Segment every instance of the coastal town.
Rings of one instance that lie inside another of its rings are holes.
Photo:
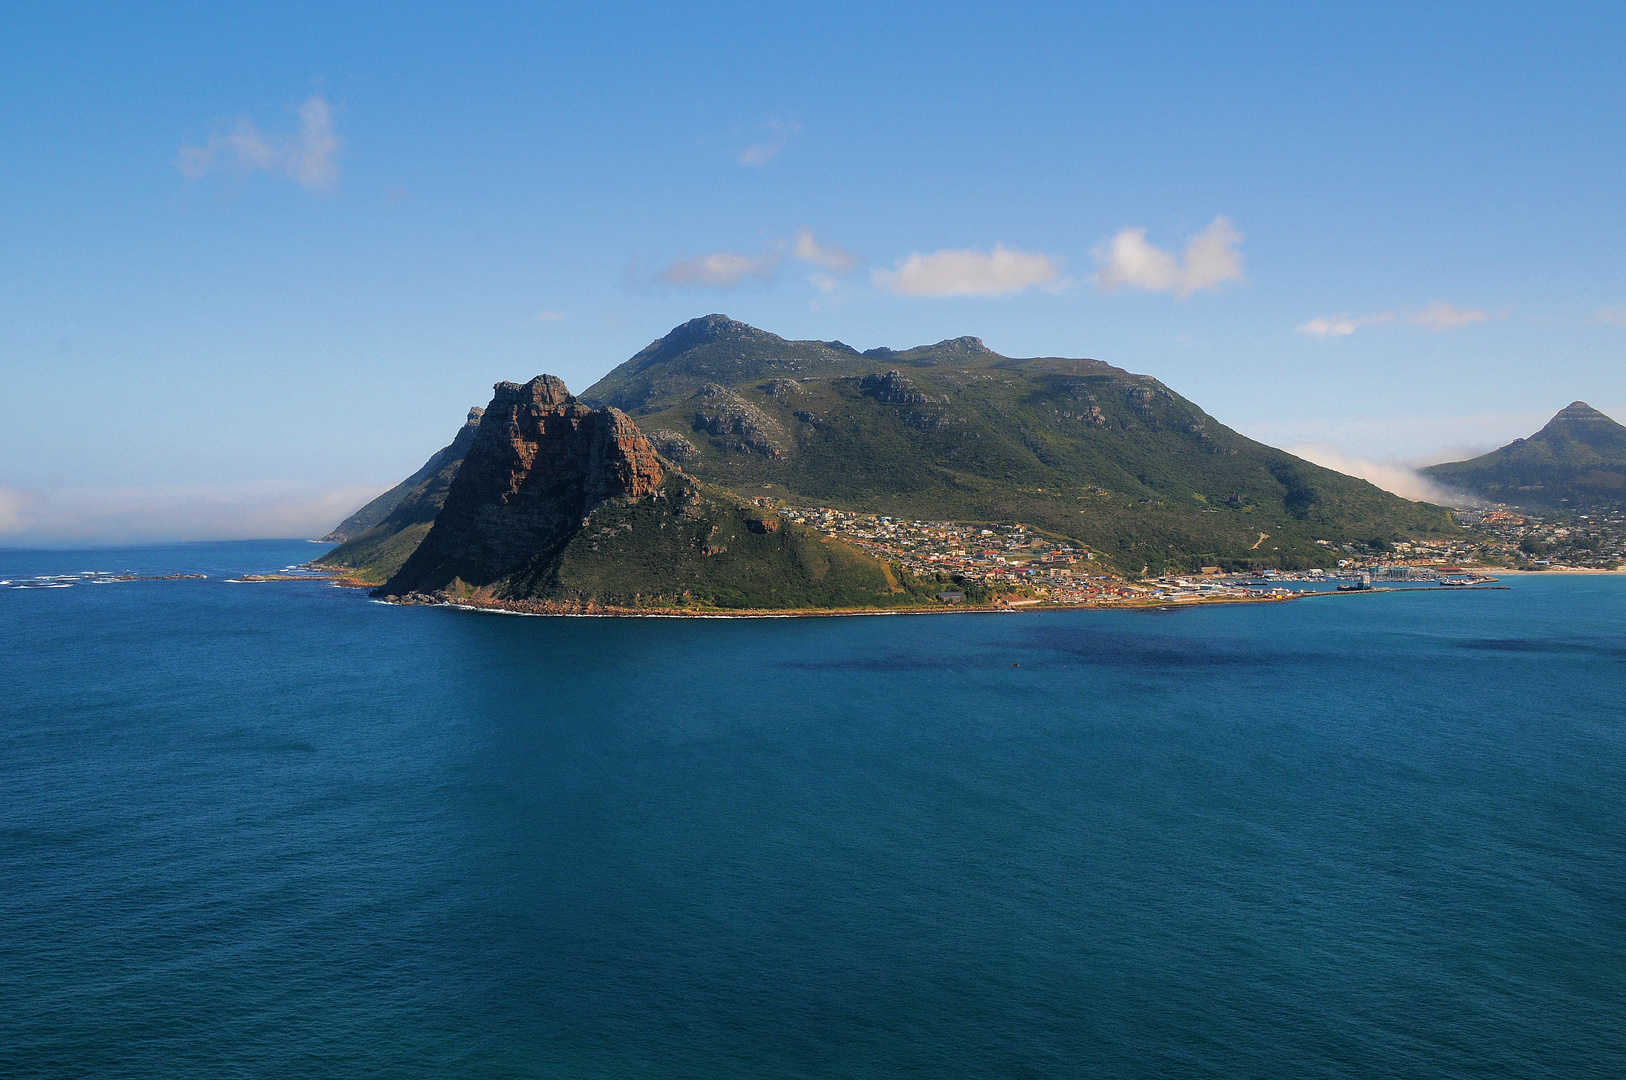
[[[913,520],[820,507],[783,506],[771,499],[754,499],[757,504],[775,509],[782,517],[856,545],[910,573],[953,582],[937,595],[945,604],[963,601],[971,590],[983,595],[1004,594],[1017,604],[1110,604],[1206,600],[1285,599],[1311,592],[1423,586],[1456,587],[1489,583],[1497,570],[1615,569],[1626,562],[1626,514],[1586,514],[1551,520],[1505,509],[1459,511],[1454,515],[1464,532],[1448,538],[1344,543],[1315,541],[1330,550],[1335,565],[1324,569],[1229,572],[1217,565],[1132,581],[1112,570],[1093,550],[1019,523],[975,523]]]
[[[1469,549],[1461,558],[1481,565],[1530,570],[1560,569],[1617,570],[1626,564],[1626,510],[1579,511],[1563,515],[1545,515],[1504,507],[1485,509],[1455,511],[1456,522],[1464,526],[1470,539],[1460,546]]]

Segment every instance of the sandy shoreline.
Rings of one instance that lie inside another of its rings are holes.
[[[1551,567],[1541,570],[1496,569],[1488,572],[1497,576],[1510,575],[1532,576],[1561,575],[1609,575],[1626,573],[1626,563],[1613,569],[1581,567]]]

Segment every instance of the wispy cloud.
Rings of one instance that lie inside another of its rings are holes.
[[[1123,229],[1107,243],[1092,250],[1101,267],[1093,279],[1102,291],[1111,291],[1123,286],[1149,291],[1164,292],[1183,298],[1200,291],[1216,289],[1227,281],[1240,281],[1243,276],[1243,258],[1238,246],[1244,237],[1225,216],[1217,216],[1206,229],[1189,239],[1182,259],[1147,242],[1145,228]]]
[[[26,532],[34,509],[43,497],[40,493],[9,487],[0,487],[0,537],[18,535]]]
[[[1314,318],[1296,327],[1297,332],[1320,337],[1351,336],[1359,327],[1390,322],[1395,318],[1391,311],[1367,315],[1344,315]]]
[[[1448,331],[1491,320],[1493,316],[1484,310],[1459,308],[1446,302],[1436,302],[1408,316],[1406,322],[1436,332]],[[1505,318],[1508,312],[1504,311],[1495,317]]]
[[[536,317],[537,322],[554,322],[563,320],[565,317],[565,313],[553,310],[546,310],[539,312]]]
[[[1288,452],[1329,469],[1366,480],[1380,488],[1407,499],[1450,506],[1465,506],[1474,504],[1472,497],[1444,488],[1418,472],[1413,464],[1393,459],[1379,461],[1348,454],[1331,444],[1312,443],[1288,447]]]
[[[181,541],[319,536],[380,491],[381,487],[314,488],[293,482],[266,482],[231,486],[187,487],[62,488],[45,491],[0,486],[0,542],[10,546],[100,545]]]
[[[850,273],[859,267],[862,261],[853,253],[833,244],[820,244],[809,228],[803,227],[797,233],[792,249],[796,257],[823,270],[838,274]]]
[[[1626,305],[1614,307],[1603,307],[1596,312],[1595,318],[1600,321],[1618,326],[1626,327]]]
[[[781,257],[773,251],[754,256],[740,253],[723,251],[676,259],[659,273],[660,281],[672,287],[684,289],[726,289],[733,288],[752,280],[771,281]]]
[[[1053,285],[1061,279],[1061,261],[1048,255],[1011,249],[997,244],[990,253],[967,249],[945,249],[929,254],[914,253],[896,263],[892,271],[875,270],[871,276],[878,286],[902,295],[928,297],[969,296],[993,296],[1020,293],[1037,286]]]
[[[1350,456],[1378,461],[1401,460],[1416,466],[1471,458],[1538,430],[1557,408],[1542,407],[1527,412],[1454,415],[1430,411],[1381,419],[1360,415],[1341,418],[1325,414],[1314,416],[1288,411],[1274,411],[1255,420],[1240,419],[1232,425],[1248,436],[1275,446],[1324,444],[1339,447]]]
[[[775,118],[769,120],[757,129],[760,139],[744,147],[736,153],[736,159],[741,165],[758,166],[766,165],[786,149],[801,129],[800,124],[794,120],[782,120]]]
[[[179,150],[178,168],[188,180],[198,180],[214,172],[224,170],[241,176],[257,171],[288,178],[311,190],[330,190],[339,179],[337,159],[342,145],[333,128],[332,112],[327,100],[313,95],[298,107],[299,130],[297,135],[267,136],[248,118],[240,118],[229,133],[214,135],[202,146],[184,146]]]

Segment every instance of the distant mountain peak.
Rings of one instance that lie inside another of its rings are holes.
[[[882,360],[901,360],[905,362],[915,362],[936,363],[984,360],[1001,357],[986,346],[982,339],[972,336],[962,336],[943,340],[931,345],[918,346],[904,350],[881,347],[866,350],[861,354],[867,358]]]
[[[1604,413],[1591,407],[1585,402],[1577,400],[1558,412],[1532,439],[1546,442],[1556,440],[1572,441],[1599,449],[1606,447],[1618,449],[1626,438],[1626,428]]]
[[[689,320],[675,327],[661,338],[651,344],[650,348],[684,348],[729,337],[741,338],[750,337],[778,340],[777,336],[720,313],[715,313]]]
[[[1614,420],[1606,414],[1589,406],[1586,402],[1576,400],[1554,415],[1548,426],[1557,423],[1581,422],[1590,424],[1601,422],[1608,425],[1618,426]]]
[[[1425,473],[1438,481],[1497,502],[1505,502],[1532,507],[1596,507],[1626,504],[1626,427],[1604,413],[1577,399],[1554,415],[1540,431],[1472,460],[1431,466]]]

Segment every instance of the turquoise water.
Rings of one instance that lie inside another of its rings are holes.
[[[385,606],[322,584],[225,584],[220,575],[304,561],[321,548],[282,541],[68,554],[0,552],[0,578],[96,569],[207,572],[211,579],[0,591],[0,1075],[160,1077],[1604,1077],[1626,1072],[1626,578],[1516,578],[1510,591],[1353,596],[1205,610],[744,621],[543,619]]]

